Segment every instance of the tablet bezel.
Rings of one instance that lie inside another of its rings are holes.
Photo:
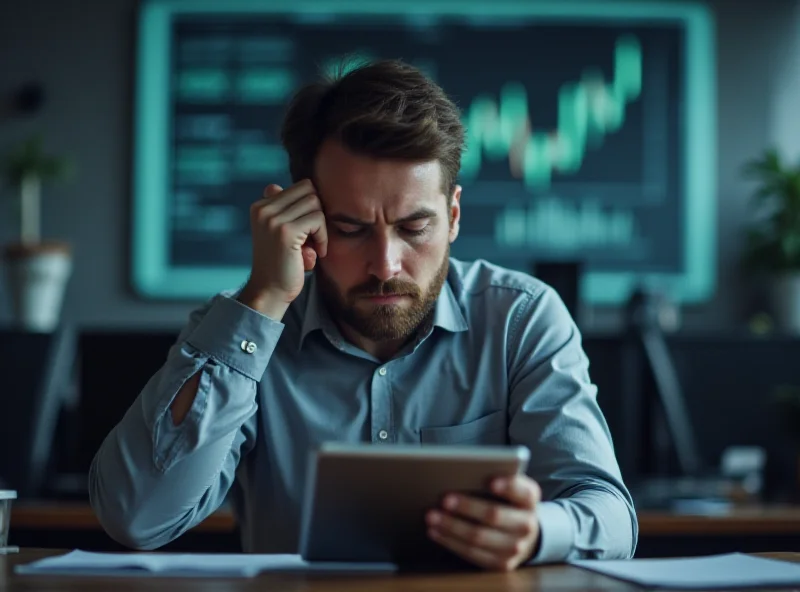
[[[310,527],[315,507],[315,494],[317,487],[317,470],[320,460],[327,457],[341,458],[368,459],[382,458],[388,461],[397,460],[441,461],[451,459],[455,461],[475,460],[480,463],[515,463],[516,474],[524,474],[530,460],[530,451],[527,447],[516,445],[503,446],[443,445],[424,446],[399,444],[357,444],[334,442],[325,442],[316,449],[309,452],[306,474],[305,488],[301,510],[301,525],[299,551],[302,557],[307,558],[311,541]]]

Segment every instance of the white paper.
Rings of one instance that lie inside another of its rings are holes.
[[[284,554],[190,554],[141,552],[137,553],[97,553],[75,550],[63,555],[50,557],[15,567],[15,571],[20,574],[99,575],[139,576],[226,577],[252,577],[262,572],[379,572],[396,571],[396,566],[385,563],[307,562],[298,555]]]
[[[751,556],[738,553],[729,554],[679,559],[643,559],[602,561],[598,560],[588,560],[572,561],[572,565],[604,574],[616,578],[648,587],[692,589],[762,587],[771,586],[800,586],[800,564]]]

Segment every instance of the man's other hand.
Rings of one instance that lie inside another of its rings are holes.
[[[541,490],[538,484],[525,475],[516,475],[512,477],[495,479],[491,485],[492,492],[498,497],[505,499],[508,503],[499,503],[453,493],[445,496],[441,509],[430,510],[426,517],[429,535],[431,539],[466,560],[488,570],[511,571],[531,558],[538,549],[540,533],[536,507],[541,498]]]

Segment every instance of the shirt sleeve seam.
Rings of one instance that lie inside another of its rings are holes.
[[[522,320],[531,310],[536,302],[544,293],[544,289],[533,291],[525,291],[526,297],[524,303],[520,305],[514,313],[511,319],[509,337],[507,345],[507,353],[506,351],[507,360],[511,361],[514,357],[514,353],[520,346],[518,342],[521,329],[520,327]]]

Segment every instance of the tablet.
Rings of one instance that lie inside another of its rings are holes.
[[[492,478],[525,472],[530,458],[527,447],[386,445],[326,443],[310,455],[300,534],[300,554],[309,561],[392,562],[398,564],[435,564],[452,559],[452,555],[430,540],[426,534],[425,513],[433,507],[440,507],[444,494],[451,492],[464,492],[491,499],[489,484]]]

